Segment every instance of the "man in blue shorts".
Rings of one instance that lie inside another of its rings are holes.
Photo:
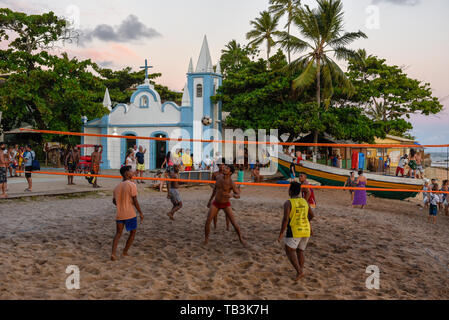
[[[132,183],[133,173],[130,166],[125,166],[119,170],[124,180],[114,189],[113,196],[113,203],[117,206],[116,225],[116,233],[113,242],[111,258],[112,262],[116,260],[116,251],[119,240],[125,227],[130,234],[123,252],[123,256],[128,256],[128,251],[134,240],[137,229],[137,216],[134,207],[139,211],[141,224],[143,221],[144,217],[137,199],[137,186],[133,181]]]

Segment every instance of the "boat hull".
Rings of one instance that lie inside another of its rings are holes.
[[[402,200],[416,196],[422,188],[422,184],[417,184],[415,180],[414,183],[406,183],[407,181],[403,183],[377,180],[373,175],[369,175],[367,187],[370,188],[378,188],[380,191],[368,191],[366,192],[380,198],[397,199]],[[333,167],[321,166],[323,168],[314,168],[304,165],[295,165],[295,170],[297,173],[304,172],[309,178],[318,182],[325,186],[343,186],[347,180],[349,175],[349,170],[346,170],[348,174],[343,174],[332,172]],[[290,162],[287,161],[280,158],[273,158],[274,161],[278,163],[278,169],[286,178],[290,178],[289,170],[290,168]],[[416,190],[416,192],[399,192],[381,191],[381,189],[399,189]],[[382,180],[386,180],[385,175]],[[412,180],[404,178],[404,180]]]

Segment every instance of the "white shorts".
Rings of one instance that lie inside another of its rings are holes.
[[[427,204],[429,201],[429,197],[425,196],[423,199],[423,204]]]
[[[285,245],[293,249],[297,249],[298,248],[303,251],[306,249],[309,239],[309,237],[301,238],[289,238],[285,237],[284,240]]]

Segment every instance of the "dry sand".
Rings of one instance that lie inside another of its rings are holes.
[[[310,241],[306,253],[306,277],[297,283],[292,280],[295,272],[284,255],[283,247],[276,242],[281,222],[282,205],[286,198],[286,188],[244,187],[241,200],[232,201],[238,221],[249,244],[248,250],[241,246],[234,231],[225,231],[224,215],[220,213],[218,229],[211,234],[210,244],[206,247],[202,245],[206,205],[211,190],[209,186],[193,187],[181,190],[185,206],[172,223],[166,215],[169,205],[166,195],[144,190],[139,186],[141,192],[139,197],[146,219],[139,228],[134,246],[130,250],[132,257],[113,262],[109,261],[112,238],[115,232],[114,209],[109,194],[76,198],[45,198],[30,200],[8,200],[0,203],[0,219],[2,230],[0,237],[0,299],[437,299],[449,299],[448,244],[449,217],[439,216],[437,226],[426,224],[426,213],[410,202],[370,198],[368,208],[364,211],[348,207],[349,193],[338,191],[317,191],[318,208],[313,224],[315,235]],[[65,271],[68,265],[78,265],[81,273],[81,290],[67,290],[65,284],[68,275]],[[380,290],[369,290],[365,287],[366,267],[375,264],[380,268]],[[123,248],[126,237],[122,237],[118,249]]]

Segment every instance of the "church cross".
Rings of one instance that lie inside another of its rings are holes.
[[[153,68],[153,66],[149,66],[146,58],[145,61],[145,66],[142,66],[139,68],[144,69],[145,69],[145,79],[148,79],[148,70],[151,68]]]

